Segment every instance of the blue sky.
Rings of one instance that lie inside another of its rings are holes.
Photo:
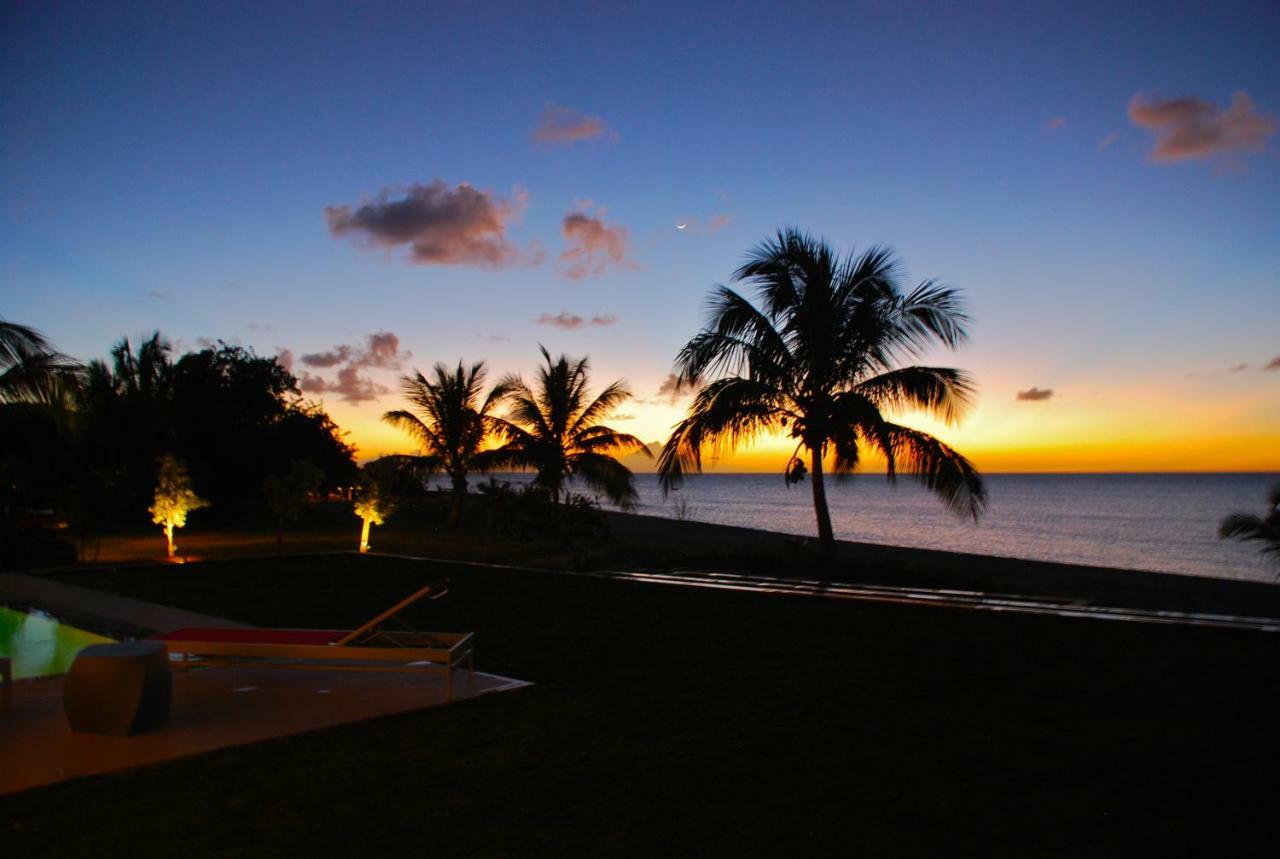
[[[947,361],[974,371],[984,392],[977,414],[953,435],[989,467],[1174,467],[1189,456],[1208,467],[1280,467],[1276,453],[1216,460],[1214,451],[1279,440],[1280,372],[1260,369],[1280,353],[1280,179],[1276,132],[1261,130],[1244,149],[1213,148],[1175,161],[1154,160],[1155,134],[1130,118],[1132,100],[1189,97],[1224,111],[1240,91],[1263,127],[1280,111],[1280,8],[1273,3],[1231,4],[957,4],[943,8],[897,4],[633,4],[424,6],[420,4],[99,4],[76,10],[48,4],[6,4],[0,101],[0,316],[37,326],[71,355],[100,357],[117,338],[159,329],[186,347],[211,336],[301,357],[391,331],[412,355],[401,367],[364,365],[361,377],[391,389],[399,372],[439,360],[487,358],[497,371],[531,369],[538,345],[592,357],[600,381],[626,376],[639,395],[628,429],[658,439],[681,409],[654,396],[679,346],[697,329],[707,288],[726,279],[746,248],[782,224],[800,224],[844,248],[889,242],[915,278],[940,277],[966,291],[975,320],[972,343]],[[520,259],[502,267],[406,261],[407,245],[368,248],[370,234],[332,235],[325,207],[352,206],[439,179],[449,192],[464,182],[513,207],[500,238]],[[580,210],[623,242],[622,262],[596,255],[601,271],[567,279],[565,216]],[[401,443],[375,420],[396,396],[349,403],[332,391],[316,393],[368,456]],[[608,131],[588,139],[540,144],[531,138],[549,104],[600,119]],[[535,320],[560,313],[618,321],[565,330]],[[1016,390],[1053,389],[1049,401],[1016,401]],[[307,369],[332,384],[333,368]]]

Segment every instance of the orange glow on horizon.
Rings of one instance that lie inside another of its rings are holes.
[[[949,426],[919,415],[902,415],[896,420],[935,435],[968,457],[983,472],[1149,472],[1280,471],[1280,399],[1269,386],[1245,390],[1176,379],[1164,385],[1118,387],[1099,393],[1090,387],[1066,388],[1048,402],[1016,402],[1011,395],[987,396],[960,426]],[[330,414],[348,433],[360,462],[395,453],[416,453],[414,443],[401,432],[377,419],[388,404],[373,410],[338,403],[330,405]],[[795,444],[784,436],[771,436],[715,459],[706,454],[705,469],[708,473],[781,472]],[[651,443],[664,443],[672,426],[683,417],[685,403],[627,403],[628,418],[605,422]],[[653,463],[637,455],[625,459],[634,472],[653,472]],[[869,454],[862,471],[882,471],[883,463]],[[996,384],[984,388],[1004,394]]]

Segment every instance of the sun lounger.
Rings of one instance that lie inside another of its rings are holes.
[[[326,630],[258,628],[182,628],[153,637],[165,644],[168,654],[199,658],[203,662],[249,664],[260,667],[409,671],[423,670],[441,672],[446,675],[447,697],[453,698],[453,670],[464,663],[469,672],[474,672],[474,638],[472,633],[389,631],[381,627],[409,606],[425,598],[436,599],[447,593],[447,588],[434,584],[423,588],[354,630]]]

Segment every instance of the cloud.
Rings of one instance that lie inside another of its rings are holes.
[[[1044,125],[1044,130],[1049,131],[1059,130],[1067,125],[1067,119],[1062,116],[1056,116],[1048,120]]]
[[[1264,149],[1267,139],[1275,132],[1277,124],[1274,116],[1257,111],[1247,93],[1236,92],[1229,108],[1224,110],[1211,103],[1192,97],[1163,100],[1149,98],[1137,93],[1128,104],[1128,115],[1132,123],[1152,131],[1156,139],[1150,158],[1158,163],[1210,158],[1232,152],[1258,152]]]
[[[559,257],[564,276],[570,279],[579,279],[604,273],[610,266],[621,268],[637,269],[638,265],[627,259],[629,240],[627,227],[607,224],[603,218],[607,211],[602,207],[596,207],[594,215],[585,210],[571,211],[565,215],[562,225],[563,236],[568,247]]]
[[[1261,368],[1265,371],[1275,371],[1280,370],[1280,355],[1278,355]]]
[[[338,371],[337,380],[330,382],[320,377],[304,372],[300,381],[300,388],[303,392],[312,394],[335,393],[348,402],[361,402],[375,399],[390,392],[389,388],[365,376],[361,376],[357,365],[349,365]]]
[[[326,352],[303,354],[300,358],[301,363],[313,368],[329,368],[347,362],[353,353],[353,347],[346,345],[339,345]]]
[[[451,188],[438,178],[429,184],[414,184],[401,193],[393,189],[383,189],[375,199],[356,208],[345,205],[325,207],[325,214],[331,234],[336,237],[352,234],[361,237],[372,247],[390,250],[405,246],[407,262],[424,265],[470,265],[496,269],[531,261],[506,237],[508,227],[528,205],[528,193],[517,189],[510,201],[464,182]]]
[[[154,290],[150,290],[145,295],[146,298],[161,300],[167,300],[170,296],[162,291]]]
[[[683,395],[689,393],[689,387],[679,385],[679,377],[672,372],[660,385],[655,394],[654,404],[665,402],[672,405]]]
[[[625,413],[611,415],[611,419],[619,421],[633,420],[637,417],[635,414]]]
[[[325,369],[345,364],[338,372],[336,381],[330,381],[320,376],[304,371],[299,381],[300,390],[311,394],[336,393],[349,402],[359,402],[373,399],[389,392],[388,388],[361,374],[361,370],[368,368],[398,370],[413,354],[407,350],[401,350],[399,337],[390,331],[369,334],[361,345],[338,344],[328,351],[304,354],[297,360],[309,368]],[[288,370],[293,364],[293,354],[288,350],[281,350],[281,357],[288,355]]]
[[[587,140],[604,136],[612,142],[618,141],[618,136],[602,118],[585,114],[577,110],[548,102],[540,116],[539,123],[532,136],[534,143],[543,143],[569,145],[582,140]]]
[[[1101,138],[1097,144],[1097,151],[1104,152],[1117,142],[1120,138],[1120,134],[1114,131]]]
[[[1053,389],[1040,389],[1034,386],[1026,390],[1016,392],[1016,400],[1021,401],[1042,401],[1049,400],[1054,394]]]
[[[548,313],[544,313],[539,316],[536,321],[538,325],[548,325],[567,330],[574,330],[582,327],[584,323],[583,317],[562,310],[559,314],[553,315]]]
[[[294,365],[294,356],[292,350],[287,348],[277,347],[277,360],[286,372],[292,373]]]
[[[1248,367],[1248,363],[1240,363],[1232,366],[1228,368],[1228,372],[1237,373],[1245,371]]]
[[[582,316],[563,310],[557,314],[543,313],[536,320],[537,324],[552,326],[566,330],[575,330],[581,328],[586,324],[594,326],[612,326],[619,321],[618,315],[613,313],[597,314],[586,320]]]

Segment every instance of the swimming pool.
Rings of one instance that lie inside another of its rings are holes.
[[[63,623],[45,611],[37,608],[0,605],[0,657],[11,658],[14,680],[65,673],[79,651],[88,645],[111,642],[113,639]]]

